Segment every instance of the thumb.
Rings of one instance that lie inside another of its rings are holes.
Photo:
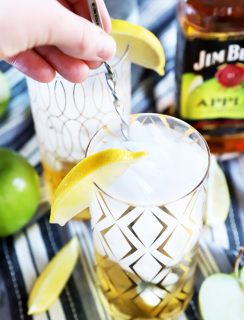
[[[49,42],[48,44],[57,46],[62,51],[66,54],[79,59],[90,61],[100,61],[107,60],[115,54],[116,46],[114,39],[100,28],[93,24],[89,21],[77,15],[56,2],[55,5],[55,13],[48,15],[50,16],[49,33]]]

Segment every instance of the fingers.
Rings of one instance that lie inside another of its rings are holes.
[[[47,60],[52,67],[60,74],[65,78],[70,81],[74,83],[78,83],[84,80],[88,77],[89,71],[89,66],[83,61],[66,55],[59,50],[55,47],[47,46],[43,47],[40,47],[36,49],[39,54],[46,60]]]
[[[92,69],[96,68],[100,66],[100,62],[88,62],[86,63],[80,60],[67,56],[54,47],[42,47],[37,49],[37,52],[30,50],[7,59],[4,60],[12,65],[17,69],[22,72],[26,75],[40,82],[49,82],[53,80],[56,74],[56,71],[65,78],[70,81],[74,83],[79,83],[83,81],[88,77],[90,68]]]
[[[86,1],[82,0],[78,3],[73,4],[67,0],[60,0],[62,4],[57,1],[44,0],[40,1],[24,0],[20,2],[15,0],[1,1],[0,20],[0,58],[9,58],[27,50],[40,46],[47,45],[57,46],[65,53],[81,60],[102,61],[111,58],[115,53],[115,41],[107,34],[87,20],[72,12],[68,8],[74,9],[74,6],[84,5]],[[103,0],[99,0],[101,14],[104,20],[104,24],[108,29],[109,19]],[[11,15],[6,14],[11,11]]]
[[[91,69],[96,69],[101,66],[101,62],[91,61],[86,61],[86,63],[89,67]]]
[[[66,54],[79,59],[91,61],[101,61],[110,59],[115,54],[116,46],[113,38],[96,26],[87,20],[74,14],[58,3],[56,3],[57,8],[56,9],[55,15],[50,15],[50,31],[48,44],[55,45]]]
[[[56,70],[67,79],[73,82],[79,82],[83,80],[87,77],[89,69],[98,67],[102,61],[110,59],[115,54],[116,46],[112,37],[95,25],[71,11],[68,9],[72,9],[79,5],[85,4],[86,0],[60,0],[61,4],[57,1],[43,0],[41,3],[30,0],[24,0],[20,3],[15,0],[3,1],[4,6],[2,11],[0,11],[0,57],[5,58],[8,62],[27,75],[41,82],[50,82],[55,76]],[[105,6],[102,0],[97,0],[98,2],[105,28],[109,28],[110,20]],[[12,11],[11,19],[6,17],[3,13]],[[15,28],[11,28],[14,22]]]
[[[4,60],[6,61],[17,69],[22,72],[26,75],[38,81],[43,82],[49,82],[53,80],[56,74],[56,73],[53,67],[46,62],[39,54],[32,50],[28,50],[28,51],[19,54],[6,59]]]

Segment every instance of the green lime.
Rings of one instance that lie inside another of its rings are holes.
[[[39,179],[37,174],[33,167],[22,157],[16,153],[8,149],[0,148],[0,226],[0,237],[7,236],[17,231],[27,224],[34,214],[37,208],[39,201]]]
[[[10,98],[11,94],[10,90],[10,86],[3,73],[0,70],[0,119],[5,115]]]

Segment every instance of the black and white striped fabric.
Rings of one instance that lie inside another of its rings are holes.
[[[96,278],[94,268],[94,260],[90,224],[73,221],[63,228],[48,223],[49,207],[43,190],[39,209],[31,224],[13,236],[0,240],[0,320],[25,320],[29,319],[40,320],[107,320],[111,319],[102,306],[96,286]],[[228,218],[224,224],[214,228],[204,228],[200,243],[195,293],[189,306],[185,312],[179,319],[183,320],[195,320],[200,319],[197,305],[197,295],[199,287],[204,278],[216,272],[232,272],[234,261],[240,246],[244,244],[244,155],[239,155],[232,159],[220,158],[220,163],[227,177],[232,200],[231,207]],[[152,72],[133,69],[135,77],[133,88],[133,112],[140,112],[154,111],[163,112],[166,106],[172,103],[174,98],[174,57],[176,38],[175,6],[176,0],[139,0],[140,23],[156,33],[164,45],[167,60],[166,71],[166,76],[162,79]],[[42,173],[36,137],[34,131],[29,105],[29,101],[24,76],[0,60],[0,68],[4,73],[11,85],[12,97],[7,117],[0,124],[0,145],[12,148],[28,159],[32,166],[36,168],[41,177]],[[27,304],[28,294],[37,276],[48,262],[63,245],[74,235],[78,235],[81,247],[81,255],[75,271],[61,295],[48,312],[32,317],[27,315]]]

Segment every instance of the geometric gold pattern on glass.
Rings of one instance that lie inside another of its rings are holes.
[[[100,190],[96,190],[96,198],[91,209],[92,216],[95,209],[100,218],[96,221],[92,220],[96,254],[98,278],[103,292],[110,303],[110,312],[116,315],[118,310],[126,315],[144,318],[151,316],[161,319],[167,319],[176,315],[186,307],[192,295],[194,280],[196,246],[199,237],[201,226],[201,220],[195,222],[191,218],[191,211],[195,210],[195,206],[190,206],[187,202],[185,210],[181,218],[176,218],[167,208],[151,207],[146,209],[142,207],[129,207],[123,208],[127,215],[122,214],[117,220],[113,215],[114,201]],[[196,202],[204,200],[205,188],[202,186],[194,193],[194,197],[189,196],[187,200]],[[148,227],[145,235],[145,222]],[[124,319],[117,315],[115,319]]]
[[[172,319],[185,309],[193,293],[197,245],[202,225],[202,218],[206,194],[206,174],[200,184],[191,192],[182,198],[170,203],[163,204],[159,206],[141,206],[128,204],[112,197],[96,186],[95,196],[90,210],[92,218],[92,225],[97,267],[98,280],[101,288],[103,300],[109,311],[116,320],[125,319]],[[187,134],[192,139],[192,143],[198,143],[208,153],[205,143],[195,130],[189,130],[189,126],[172,118],[153,115],[137,115],[133,116],[143,123],[148,122],[173,128],[179,132],[182,137]],[[102,131],[91,143],[88,154],[92,153],[92,149],[103,136]],[[107,130],[104,135],[108,134]]]

